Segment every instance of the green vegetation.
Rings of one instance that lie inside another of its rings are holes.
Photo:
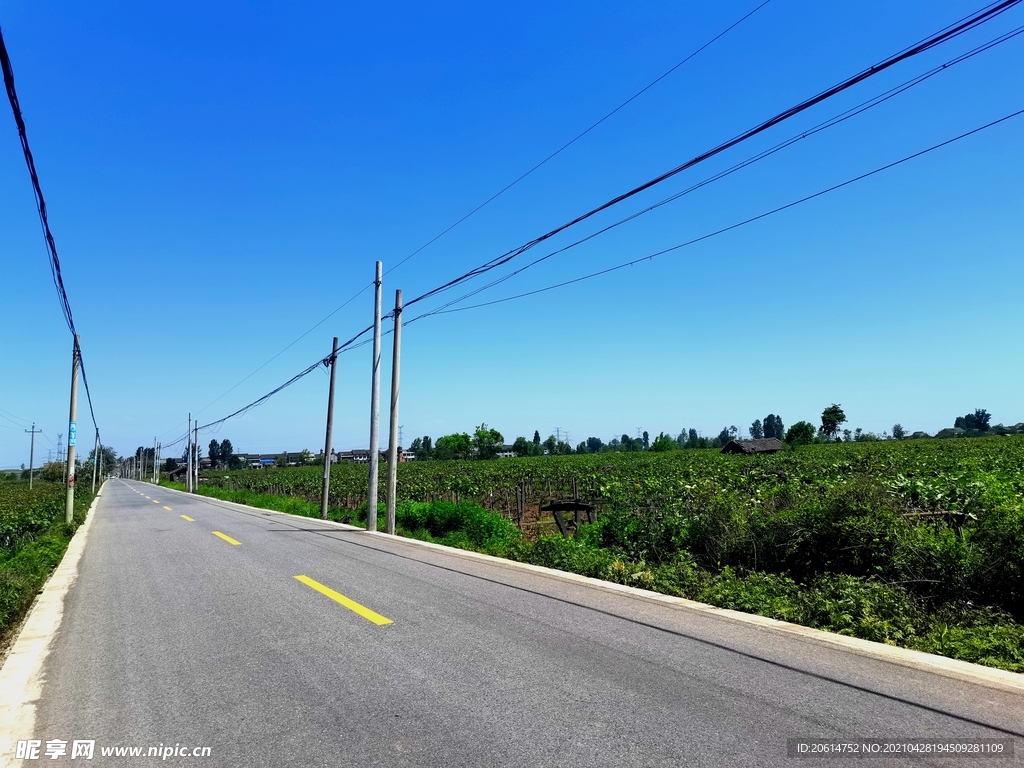
[[[84,520],[93,495],[80,489],[76,494],[73,524],[64,524],[65,488],[61,483],[40,482],[38,480],[30,491],[27,484],[0,483],[0,644],[6,643],[54,568],[60,561],[75,530]]]
[[[770,455],[728,457],[710,449],[536,457],[495,461],[412,462],[399,465],[400,533],[469,548],[852,635],[1024,672],[1024,436],[1004,436],[950,441],[916,440],[816,443]],[[321,477],[317,468],[210,473],[215,492],[255,492],[316,507]],[[366,465],[343,464],[332,469],[332,517],[359,523],[365,501]],[[553,521],[537,511],[543,502],[575,495],[599,507],[597,523],[580,525],[571,539],[553,534]],[[500,533],[483,536],[483,514],[504,522]]]

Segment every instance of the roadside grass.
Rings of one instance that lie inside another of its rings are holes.
[[[37,483],[30,493],[25,486],[16,494],[8,493],[10,486],[0,486],[0,648],[6,648],[36,596],[61,560],[74,533],[84,521],[94,495],[80,490],[76,493],[73,523],[64,524],[65,488],[61,483]]]

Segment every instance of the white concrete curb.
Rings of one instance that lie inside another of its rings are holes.
[[[77,579],[79,564],[94,516],[94,511],[103,489],[102,485],[91,504],[84,522],[74,534],[63,557],[39,594],[0,672],[0,691],[4,695],[0,701],[0,766],[15,765],[15,742],[20,739],[41,738],[33,734],[36,704],[41,694],[43,665],[62,621],[66,595]]]
[[[386,534],[318,518],[307,518],[320,523],[413,546],[436,549],[454,556],[484,561],[502,567],[526,570],[549,577],[586,585],[605,591],[628,595],[646,600],[715,615],[733,621],[754,625],[772,631],[795,635],[809,641],[840,647],[852,653],[883,660],[896,664],[992,687],[1009,688],[1024,694],[1024,675],[936,655],[842,635],[730,609],[724,609],[682,598],[553,569],[404,537],[393,537]],[[233,506],[246,511],[258,510],[295,519],[305,519],[298,516],[196,494],[190,494],[164,487],[160,489]]]

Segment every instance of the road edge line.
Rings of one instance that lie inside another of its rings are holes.
[[[41,696],[42,682],[42,669],[63,619],[65,598],[78,577],[79,567],[97,505],[104,489],[102,484],[89,507],[85,520],[72,537],[62,558],[39,593],[0,671],[0,690],[4,690],[4,701],[0,705],[0,766],[11,764],[14,744],[19,733],[24,738],[33,738],[36,704]]]
[[[763,629],[795,635],[815,643],[841,647],[855,654],[992,687],[1010,688],[1019,693],[1024,691],[1024,675],[956,659],[821,630],[745,612],[721,608],[691,600],[550,568],[429,542],[387,534],[320,518],[310,518],[197,494],[185,494],[190,496],[235,507],[250,512],[254,510],[287,517],[292,520],[305,519],[397,543],[437,550],[456,557],[487,562],[502,567],[529,571],[541,575],[594,587],[603,591],[629,595],[647,601],[670,605],[716,616],[736,622],[756,625]],[[176,493],[186,493],[172,488],[163,487]]]

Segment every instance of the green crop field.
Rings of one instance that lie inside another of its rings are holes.
[[[398,467],[399,529],[403,533],[518,559],[862,637],[1024,672],[1024,436],[992,438],[823,444],[761,456],[726,456],[712,450],[585,455],[480,461],[404,463]],[[310,467],[210,473],[203,490],[212,494],[270,494],[316,515],[323,469]],[[365,519],[367,466],[346,464],[332,468],[331,493],[332,517],[357,523]],[[597,507],[597,522],[570,526],[572,537],[559,535],[550,516],[538,511],[548,501],[576,497]],[[500,535],[490,528],[486,540],[466,532],[482,529],[479,509],[505,525]],[[467,521],[461,534],[455,521],[461,513]]]
[[[0,648],[5,644],[53,569],[60,561],[75,530],[84,520],[93,495],[80,489],[76,494],[74,521],[69,525],[64,523],[65,501],[65,488],[62,484],[37,481],[31,491],[26,483],[0,483]]]

